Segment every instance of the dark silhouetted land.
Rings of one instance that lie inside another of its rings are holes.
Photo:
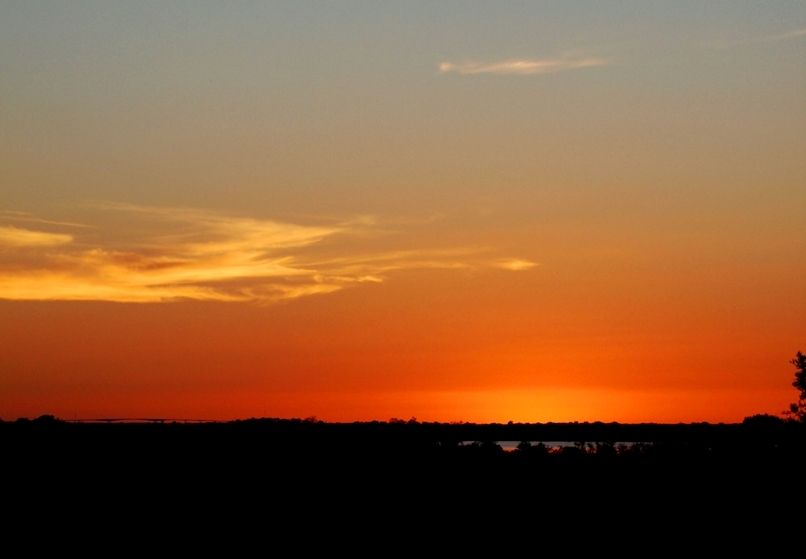
[[[403,505],[434,516],[484,510],[486,515],[527,505],[543,512],[556,509],[607,513],[625,506],[633,516],[674,503],[693,518],[714,511],[743,511],[750,500],[760,503],[755,513],[780,507],[798,487],[806,464],[806,425],[759,415],[740,424],[618,424],[614,423],[456,424],[393,421],[389,422],[330,423],[308,420],[256,419],[218,423],[147,422],[63,422],[51,417],[0,423],[1,474],[16,507],[29,507],[34,514],[39,503],[91,503],[96,513],[130,507],[160,508],[159,514],[170,516],[173,505],[185,512],[189,509],[244,510],[244,503],[276,513],[289,522],[313,513],[339,515],[356,508],[369,516]],[[502,441],[523,441],[508,452],[497,443]]]
[[[756,416],[738,424],[651,424],[581,423],[507,424],[435,423],[410,421],[331,423],[313,420],[253,419],[228,422],[114,421],[64,422],[47,415],[37,419],[0,423],[0,441],[5,451],[5,465],[29,471],[44,468],[110,471],[171,472],[176,468],[192,471],[238,470],[246,473],[287,468],[296,475],[322,475],[330,471],[353,472],[362,470],[462,476],[485,471],[527,480],[545,474],[566,475],[570,472],[642,473],[665,470],[694,471],[791,468],[805,463],[806,425],[769,416]],[[498,444],[502,441],[523,441],[507,451]]]

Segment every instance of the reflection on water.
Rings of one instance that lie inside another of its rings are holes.
[[[522,442],[527,442],[533,446],[541,444],[550,449],[558,449],[579,446],[583,443],[576,441],[511,441],[495,441],[495,444],[499,445],[503,450],[508,452],[516,450]],[[633,442],[623,441],[618,441],[611,444],[616,447],[625,446],[630,447],[637,443]],[[459,445],[471,445],[479,441],[462,441]],[[591,445],[602,444],[597,442],[588,443],[583,444],[593,444]]]

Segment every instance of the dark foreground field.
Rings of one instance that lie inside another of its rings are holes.
[[[296,483],[308,487],[337,485],[346,481],[393,487],[415,481],[452,489],[496,485],[503,491],[549,490],[559,481],[567,485],[630,484],[639,479],[655,484],[672,485],[677,481],[712,480],[773,483],[806,467],[806,431],[803,424],[760,417],[737,424],[623,424],[607,423],[525,424],[453,424],[404,422],[327,423],[315,421],[264,419],[216,423],[68,423],[45,417],[35,420],[0,423],[4,474],[28,478],[57,479],[61,476],[90,480],[97,479],[161,482],[171,479],[180,484],[185,480],[243,482],[259,485]],[[508,452],[501,448],[497,441],[529,441]],[[565,441],[563,448],[553,442]]]
[[[79,549],[102,533],[128,548],[138,542],[153,550],[155,540],[204,542],[223,539],[235,546],[243,533],[269,550],[290,544],[301,553],[328,548],[375,550],[379,537],[387,548],[383,555],[408,544],[422,550],[423,540],[494,546],[514,544],[531,548],[539,541],[575,546],[574,532],[589,544],[600,540],[620,547],[644,538],[652,546],[674,542],[711,542],[722,550],[723,541],[754,542],[771,552],[770,543],[786,542],[803,528],[802,482],[806,468],[806,430],[803,425],[766,418],[729,425],[510,424],[506,425],[442,424],[408,422],[335,424],[310,421],[261,419],[223,423],[69,423],[43,417],[33,421],[0,422],[0,470],[4,511],[13,513],[5,534],[26,534],[35,527],[39,535],[28,544],[50,544],[56,529],[67,532]],[[506,452],[495,441],[535,441]],[[569,447],[542,446],[536,441],[577,441]]]
[[[507,424],[493,425],[381,422],[337,424],[310,421],[265,419],[218,423],[70,423],[44,418],[37,420],[0,423],[0,465],[5,510],[14,510],[17,519],[44,518],[93,528],[101,525],[125,531],[130,522],[146,526],[147,535],[191,518],[210,527],[211,535],[223,525],[284,538],[304,527],[312,534],[339,526],[338,534],[358,536],[370,526],[390,529],[400,538],[400,530],[427,530],[450,540],[457,526],[466,526],[465,538],[479,537],[493,524],[507,537],[529,534],[550,537],[549,525],[564,530],[607,526],[628,534],[642,526],[658,537],[670,537],[699,530],[714,536],[715,522],[725,522],[727,532],[735,533],[738,525],[750,526],[746,535],[755,537],[799,526],[803,520],[802,481],[806,466],[806,430],[802,424],[763,418],[732,425]],[[535,441],[506,452],[495,441]],[[577,441],[568,447],[542,446],[536,441]],[[314,534],[310,540],[294,542],[299,546],[321,543]]]

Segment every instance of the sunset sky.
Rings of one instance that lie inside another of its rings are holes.
[[[112,417],[227,418],[262,416],[356,420],[396,418],[451,421],[737,421],[753,413],[779,413],[796,397],[789,360],[806,343],[806,1],[526,1],[48,2],[25,0],[0,3],[0,419],[51,413],[67,419]]]

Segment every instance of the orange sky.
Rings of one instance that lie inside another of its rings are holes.
[[[29,2],[0,9],[0,288],[0,418],[52,413],[65,418],[121,417],[228,418],[256,416],[469,421],[736,421],[756,412],[780,413],[795,396],[789,359],[806,345],[806,231],[802,225],[806,203],[806,11],[801,3],[736,1],[720,7],[685,1],[649,7],[638,1],[606,7],[597,2],[510,5],[412,2],[396,10],[372,2],[203,5],[196,2],[122,7],[86,0],[68,8]]]
[[[736,420],[752,412],[781,411],[790,399],[788,353],[778,345],[795,345],[801,311],[770,289],[770,312],[735,302],[712,288],[694,301],[666,286],[606,299],[596,293],[594,277],[571,286],[544,271],[506,277],[500,272],[408,272],[388,282],[268,306],[213,303],[128,304],[95,302],[4,302],[4,315],[14,326],[2,337],[3,368],[17,374],[5,378],[1,403],[7,417],[50,411],[64,417],[155,416],[218,418],[253,416],[311,416],[339,420],[397,417],[448,420],[619,420],[623,421]],[[666,304],[649,307],[647,301],[657,298]]]

